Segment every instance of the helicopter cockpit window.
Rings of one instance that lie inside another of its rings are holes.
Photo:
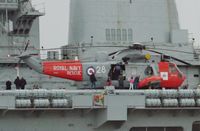
[[[144,70],[145,75],[149,76],[153,75],[153,71],[152,67],[148,65],[145,70],[145,72]]]
[[[181,73],[179,69],[178,71],[178,69],[174,64],[170,63],[169,64],[169,69],[170,73],[172,73],[177,74],[179,78],[182,78],[182,74]]]
[[[170,73],[177,73],[178,72],[175,66],[176,65],[174,65],[170,63],[169,64],[169,69]]]

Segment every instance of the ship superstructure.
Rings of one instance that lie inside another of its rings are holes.
[[[136,42],[140,42],[145,45],[155,49],[169,55],[187,61],[193,65],[189,67],[186,65],[177,62],[184,74],[187,74],[187,80],[185,84],[189,85],[191,89],[192,88],[196,88],[200,82],[199,75],[199,57],[195,50],[191,41],[189,41],[188,34],[188,30],[181,29],[179,25],[178,14],[175,0],[156,0],[152,1],[146,0],[138,1],[140,0],[118,0],[114,1],[112,0],[104,1],[86,0],[83,1],[75,0],[70,1],[70,13],[69,34],[69,38],[68,45],[63,47],[62,55],[64,59],[78,57],[82,60],[93,61],[104,57],[110,53],[122,49],[117,46],[127,46],[131,45]],[[114,48],[107,48],[111,46]],[[99,46],[101,47],[94,47]],[[78,47],[80,48],[73,48]]]
[[[0,60],[0,83],[1,89],[5,89],[5,82],[8,80],[14,81],[17,76],[25,78],[28,82],[27,87],[28,89],[39,88],[43,87],[46,88],[50,88],[55,84],[60,88],[64,88],[67,83],[66,80],[51,78],[47,76],[41,75],[36,72],[30,68],[22,62],[18,64],[19,58],[11,56],[17,56],[21,54],[24,50],[26,43],[29,43],[29,47],[27,51],[32,54],[39,54],[35,57],[40,59],[40,43],[39,38],[40,40],[39,25],[39,17],[44,15],[45,13],[44,9],[38,10],[32,5],[32,1],[28,0],[1,0],[0,3]],[[12,89],[15,89],[15,85],[12,83]]]
[[[19,73],[27,78],[29,90],[22,90],[0,91],[0,109],[1,113],[0,120],[0,130],[3,131],[63,131],[77,131],[81,130],[86,131],[200,131],[200,119],[199,115],[200,105],[200,89],[164,90],[118,90],[113,86],[106,86],[101,90],[79,90],[68,90],[71,88],[77,88],[76,83],[72,82],[70,86],[66,81],[45,76],[40,75],[23,64]],[[137,41],[141,42],[148,46],[165,48],[164,52],[182,58],[193,65],[191,67],[178,63],[183,72],[188,76],[186,83],[191,88],[197,88],[199,81],[199,65],[198,55],[194,55],[194,50],[192,45],[188,40],[188,35],[187,30],[181,30],[179,27],[177,10],[176,10],[175,0],[77,0],[71,0],[70,7],[70,20],[69,45],[63,48],[63,58],[80,58],[80,60],[92,61],[98,58],[102,58],[106,57],[108,53],[118,50],[117,46],[122,45],[126,46]],[[29,49],[39,48],[39,27],[38,18],[41,14],[31,6],[31,2],[24,0],[17,1],[15,0],[1,0],[0,5],[1,21],[1,55],[1,85],[5,84],[5,80],[9,79],[14,79],[18,73],[15,67],[17,63],[17,59],[11,58],[7,59],[7,55],[14,53],[18,54],[18,48],[23,50],[26,42],[30,40],[32,44]],[[193,52],[187,54],[179,52],[170,52],[165,49],[181,50],[185,52]],[[53,90],[43,89],[32,89],[33,87],[54,88]],[[53,58],[58,53],[52,52]],[[108,48],[105,46],[113,46],[117,47]],[[96,46],[102,46],[99,48],[93,48]],[[48,57],[51,59],[51,52]]]
[[[33,53],[39,53],[39,51],[34,49],[39,49],[40,46],[39,41],[39,21],[38,17],[43,15],[44,14],[38,11],[34,8],[29,0],[1,0],[0,3],[0,36],[0,41],[1,39],[0,46],[0,66],[1,64],[0,73],[0,83],[1,87],[4,87],[6,81],[9,79],[12,81],[16,78],[17,75],[23,76],[28,78],[30,81],[34,82],[35,80],[38,81],[38,75],[31,70],[25,65],[21,64],[20,72],[17,67],[18,59],[13,57],[8,57],[12,55],[17,55],[21,53],[24,49],[26,43],[29,41],[31,42],[30,48],[28,50],[32,52]],[[31,72],[32,76],[30,76],[25,72]],[[31,78],[31,77],[35,77],[36,78]]]

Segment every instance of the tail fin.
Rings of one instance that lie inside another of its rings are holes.
[[[23,51],[19,53],[21,54],[17,55],[11,55],[9,56],[14,56],[19,58],[19,60],[17,64],[19,68],[19,65],[22,60],[24,63],[25,63],[31,68],[40,73],[42,73],[42,66],[41,61],[31,56],[34,55],[39,55],[37,54],[32,54],[27,52],[28,47],[30,44],[30,40],[28,40]]]

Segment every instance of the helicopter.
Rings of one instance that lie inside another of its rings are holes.
[[[113,52],[107,55],[111,58],[109,61],[100,62],[96,61],[92,62],[83,62],[79,60],[72,60],[50,61],[40,61],[35,58],[30,54],[26,52],[29,44],[27,44],[24,51],[18,58],[20,59],[19,62],[22,60],[31,68],[39,73],[50,76],[58,77],[61,78],[75,81],[84,83],[88,84],[82,84],[88,86],[90,82],[90,75],[95,74],[98,82],[98,87],[104,87],[107,79],[109,78],[112,80],[112,84],[116,87],[121,88],[118,84],[119,75],[123,75],[123,81],[125,86],[123,88],[127,88],[129,85],[129,81],[130,77],[140,77],[139,83],[137,85],[137,89],[155,88],[178,89],[182,85],[186,78],[184,74],[178,68],[175,63],[169,61],[170,58],[175,60],[189,65],[189,63],[173,57],[164,54],[160,52],[149,49],[146,49],[146,47],[139,43],[134,43],[134,44],[125,49]],[[147,52],[152,52],[158,54],[161,59],[158,63],[153,60],[150,64],[151,55]],[[131,52],[123,56],[116,60],[116,56],[117,57],[127,52]],[[120,66],[120,71],[116,71],[116,66]]]

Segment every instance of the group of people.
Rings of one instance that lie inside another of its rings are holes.
[[[141,77],[137,76],[134,78],[132,75],[129,81],[130,87],[129,85],[129,90],[137,89],[137,88],[139,82],[139,78]],[[93,71],[90,76],[91,88],[96,88],[96,84],[97,78],[96,80],[95,74]],[[120,74],[118,79],[119,85],[119,87],[124,88],[124,76]],[[109,76],[106,82],[106,86],[111,86],[112,85],[112,81],[110,77]]]
[[[137,89],[138,87],[137,88],[139,81],[139,76],[136,76],[134,79],[133,77],[132,75],[129,81],[130,84],[129,89],[130,90]]]
[[[25,89],[25,85],[27,84],[26,80],[22,77],[21,76],[21,80],[18,76],[14,81],[14,83],[16,87],[16,89]],[[11,90],[12,88],[12,82],[9,80],[7,80],[6,83],[6,90]]]

